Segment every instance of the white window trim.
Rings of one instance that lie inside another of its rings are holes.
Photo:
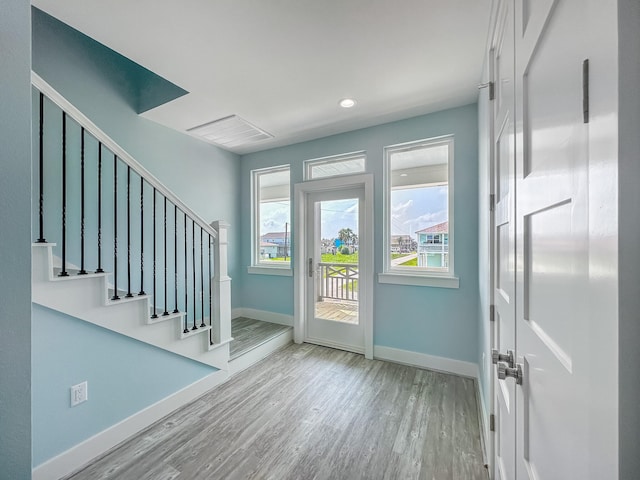
[[[249,274],[269,275],[278,276],[291,276],[293,275],[291,267],[279,266],[276,265],[272,266],[258,265],[260,266],[250,266],[246,268]]]
[[[319,180],[326,178],[332,178],[350,175],[355,175],[364,174],[366,171],[366,151],[358,151],[353,152],[329,156],[306,160],[303,163],[304,181]],[[365,164],[363,170],[358,172],[350,172],[343,174],[328,176],[317,178],[311,178],[311,170],[314,165],[338,163],[348,160],[357,158],[363,158]]]
[[[270,167],[251,170],[251,264],[247,269],[249,274],[277,275],[284,276],[292,276],[292,262],[282,262],[271,264],[259,261],[259,251],[260,225],[258,202],[260,197],[258,189],[259,188],[257,179],[259,175],[287,170],[290,172],[290,165],[286,164]],[[290,212],[290,221],[291,219],[291,183],[290,186],[289,194]],[[290,238],[294,238],[291,233]]]
[[[459,288],[459,278],[455,276],[454,227],[454,190],[455,186],[454,175],[454,135],[447,135],[389,146],[384,148],[383,163],[383,202],[384,268],[383,272],[378,274],[378,283],[449,288]],[[445,143],[449,145],[448,172],[448,212],[449,230],[448,234],[449,260],[449,272],[441,272],[420,270],[415,267],[391,267],[391,232],[390,228],[391,222],[391,180],[390,159],[391,153],[400,151],[432,146]]]

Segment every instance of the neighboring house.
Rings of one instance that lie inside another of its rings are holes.
[[[448,221],[423,229],[416,232],[418,247],[418,267],[429,267],[440,268],[447,267],[449,258]]]
[[[321,254],[335,254],[337,250],[333,239],[330,240],[326,239],[322,239],[321,242]]]
[[[261,257],[265,258],[262,254],[262,244],[269,244],[273,245],[277,247],[276,255],[272,255],[266,258],[283,257],[291,257],[291,245],[290,232],[271,232],[261,236]]]
[[[391,253],[408,253],[415,252],[417,247],[416,241],[409,235],[391,235]]]
[[[279,257],[278,252],[279,247],[277,244],[265,242],[261,242],[260,247],[260,255],[261,259],[267,259]]]

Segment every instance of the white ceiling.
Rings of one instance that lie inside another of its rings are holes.
[[[274,138],[234,148],[236,153],[246,153],[321,137],[471,103],[476,101],[492,0],[57,0],[32,0],[35,6],[190,92],[184,96],[147,112],[143,116],[171,128],[181,131],[233,114],[272,134]],[[337,102],[344,97],[354,97],[358,103],[353,109],[341,109]]]

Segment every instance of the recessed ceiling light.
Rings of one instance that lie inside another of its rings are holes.
[[[355,106],[356,102],[354,99],[349,98],[345,98],[341,100],[340,99],[339,105],[343,108],[350,108],[354,106]]]
[[[399,177],[407,177],[408,175],[409,174],[403,173],[399,175],[401,176]]]

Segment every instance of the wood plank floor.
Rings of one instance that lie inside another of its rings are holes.
[[[350,301],[324,300],[315,304],[315,314],[316,318],[320,318],[328,320],[338,321],[343,323],[358,324],[358,302]]]
[[[308,344],[290,346],[281,350],[131,439],[71,478],[75,480],[122,479],[158,480],[183,479],[330,479],[334,480],[371,479],[487,480],[487,473],[483,465],[473,380],[386,362],[365,360],[363,356]]]
[[[232,334],[233,340],[230,345],[230,358],[233,359],[260,345],[274,337],[283,333],[293,327],[256,320],[244,317],[239,317],[232,320]]]

